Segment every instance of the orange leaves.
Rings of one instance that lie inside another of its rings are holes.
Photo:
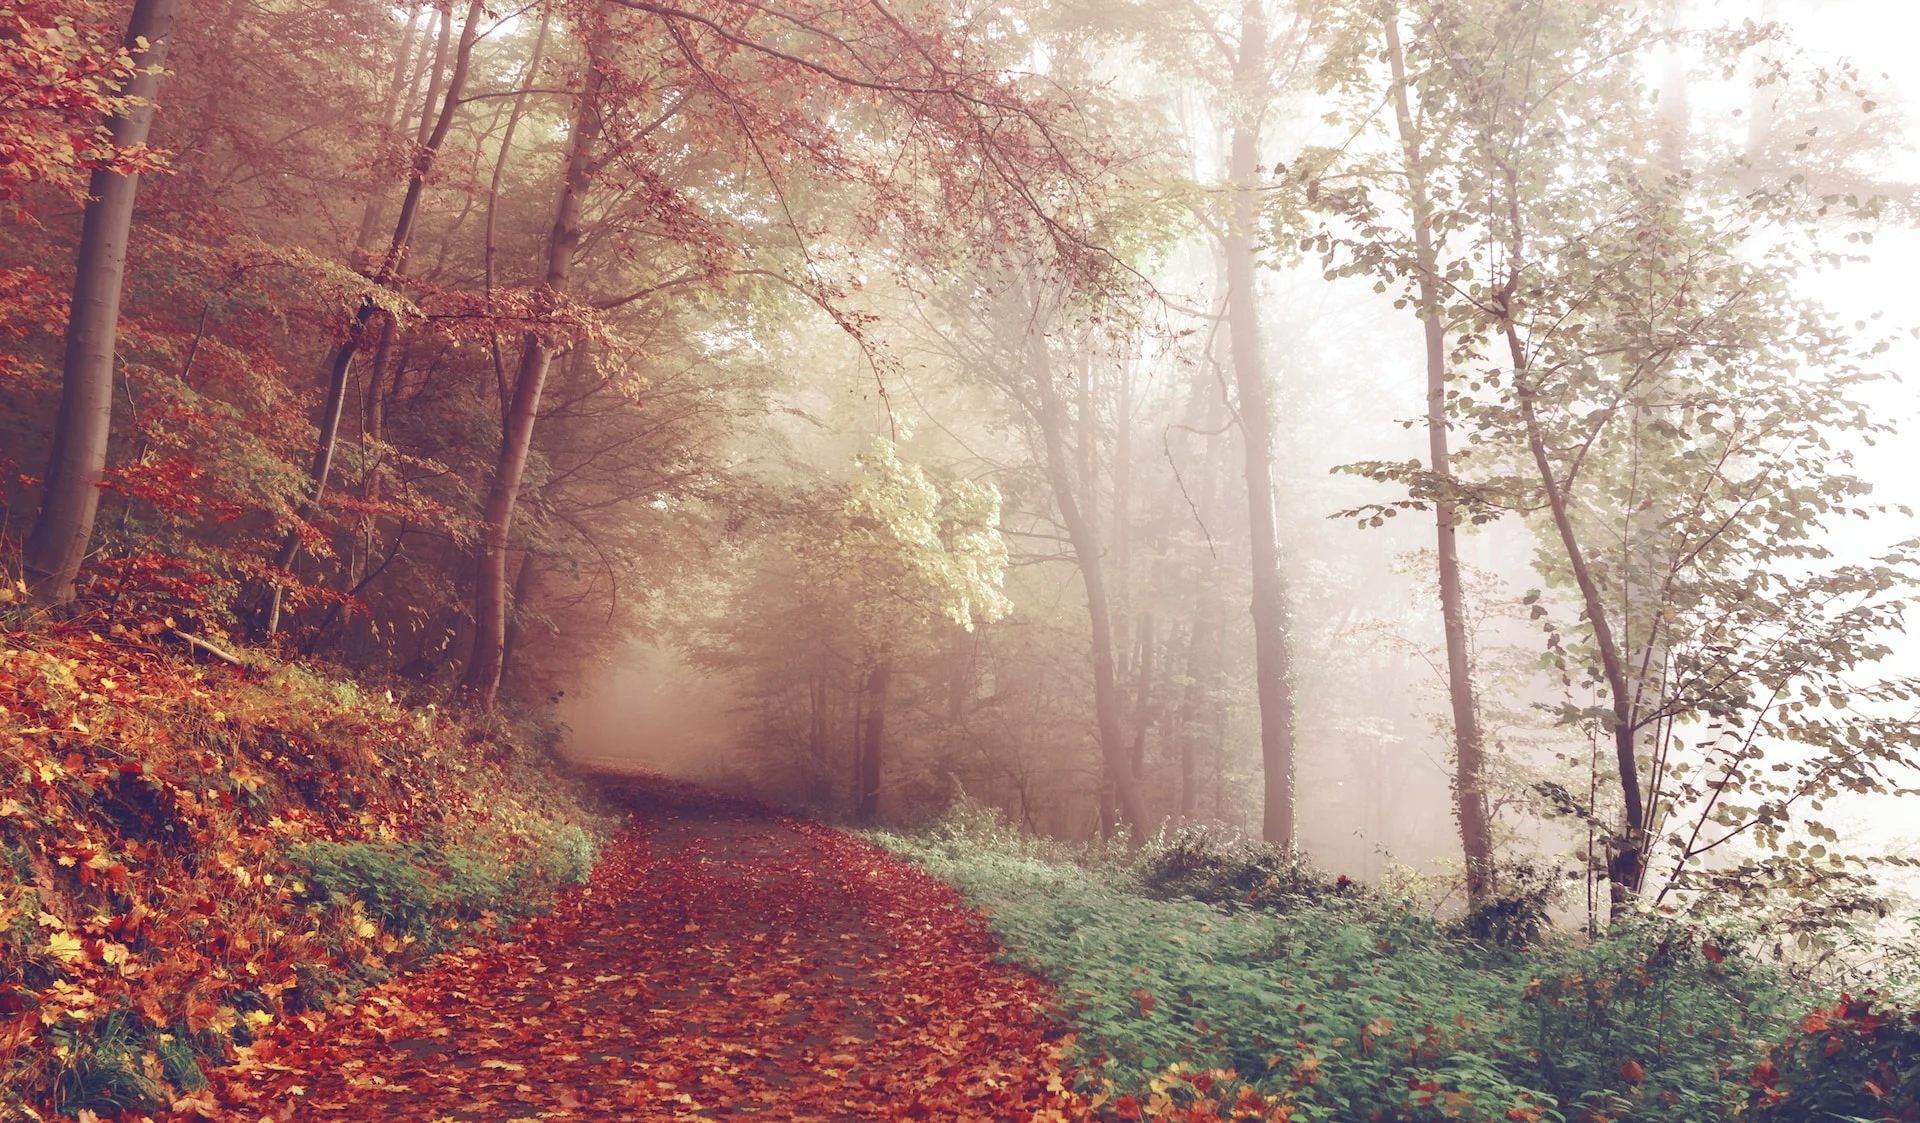
[[[1152,994],[1146,988],[1138,988],[1131,992],[1138,1005],[1138,1016],[1143,1020],[1151,1017],[1154,1007],[1154,1000]]]
[[[0,636],[0,757],[14,763],[0,772],[0,844],[23,856],[25,876],[0,868],[0,928],[30,929],[30,938],[0,942],[0,1070],[30,1074],[0,1095],[0,1116],[22,1099],[51,1110],[51,1087],[15,1064],[21,1051],[52,1058],[58,1046],[81,1058],[110,1020],[142,1051],[165,1034],[207,1034],[194,1044],[210,1067],[254,1036],[300,1022],[383,955],[396,966],[420,955],[384,929],[365,940],[337,939],[340,917],[310,914],[281,855],[308,842],[417,837],[424,817],[459,813],[467,787],[498,782],[452,723],[420,727],[404,709],[361,700],[315,678],[198,666],[156,645],[170,621],[129,616],[103,634],[68,625]],[[203,1099],[178,1086],[159,1089],[191,1111]],[[469,779],[450,777],[448,767],[464,756],[473,764]],[[521,805],[517,792],[495,799],[496,815]]]
[[[1643,1083],[1645,1079],[1645,1074],[1643,1068],[1637,1061],[1630,1059],[1621,1064],[1620,1069],[1622,1078],[1630,1084],[1637,1085]]]
[[[756,818],[735,804],[664,786],[640,793],[642,821],[605,855],[588,891],[574,894],[511,943],[467,950],[418,975],[398,978],[362,998],[357,1014],[318,1033],[285,1028],[253,1048],[223,1082],[225,1101],[253,1109],[284,1100],[293,1086],[341,1119],[498,1117],[503,1110],[577,1112],[588,1118],[666,1120],[706,1111],[780,1119],[1087,1120],[1094,1112],[1062,1065],[1061,1027],[1044,1015],[1052,996],[1035,978],[992,962],[999,947],[949,889],[865,844],[816,824]]]

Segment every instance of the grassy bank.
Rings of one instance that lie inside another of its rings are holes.
[[[496,930],[587,873],[607,824],[549,764],[535,728],[507,723],[472,724],[425,703],[409,709],[386,692],[240,652],[238,667],[189,648],[157,622],[97,631],[17,625],[0,631],[0,1120],[145,1111],[193,1101],[209,1068],[223,1063],[265,1026],[284,1019],[319,1020],[364,984],[416,964],[453,943]]]
[[[1511,931],[1503,942],[1472,938],[1439,923],[1412,902],[1288,865],[1258,846],[1212,844],[1190,836],[1160,841],[1132,860],[1109,855],[1088,861],[962,815],[921,836],[877,838],[961,890],[1015,955],[1055,981],[1089,1072],[1117,1117],[1276,1118],[1295,1120],[1470,1120],[1647,1121],[1920,1119],[1920,1015],[1872,998],[1822,1009],[1748,954],[1751,933],[1698,927],[1663,918],[1621,924],[1599,940]]]

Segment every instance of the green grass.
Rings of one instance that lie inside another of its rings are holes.
[[[1292,1120],[1640,1120],[1676,1123],[1730,1119],[1764,1050],[1811,1004],[1742,952],[1738,935],[1658,920],[1624,923],[1596,941],[1554,935],[1520,949],[1482,943],[1444,928],[1412,902],[1279,867],[1244,848],[1201,876],[1169,877],[1169,847],[1193,847],[1192,838],[1161,843],[1131,861],[1108,853],[1085,860],[985,825],[973,815],[913,837],[878,835],[875,840],[918,862],[977,906],[1012,953],[1055,981],[1092,1082],[1146,1099],[1173,1068],[1230,1071],[1266,1098],[1293,1105]],[[1257,862],[1254,902],[1248,904],[1243,857]]]

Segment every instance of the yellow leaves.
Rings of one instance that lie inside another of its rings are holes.
[[[517,1073],[526,1071],[526,1066],[524,1065],[495,1058],[489,1058],[479,1062],[479,1067],[487,1069],[503,1070]]]
[[[354,933],[362,939],[370,939],[374,937],[378,930],[377,926],[369,919],[363,918],[354,925]]]
[[[220,1117],[221,1107],[211,1089],[203,1089],[170,1101],[170,1110],[187,1118],[201,1117],[215,1119]]]
[[[43,1025],[52,1025],[65,1018],[77,1021],[86,1021],[93,1016],[93,1008],[99,1001],[99,996],[89,989],[61,980],[54,980],[42,993],[42,1006],[38,1014]]]
[[[246,1013],[242,1016],[242,1020],[253,1034],[257,1035],[275,1020],[271,1013],[261,1010],[253,1010]]]

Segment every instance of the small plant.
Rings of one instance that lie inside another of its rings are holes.
[[[1915,1123],[1920,1120],[1920,1009],[1891,1004],[1881,995],[1869,992],[1856,997],[1841,994],[1834,1005],[1805,1015],[1791,1036],[1769,1049],[1766,1058],[1751,1071],[1748,1118],[1759,1123],[1785,1123],[1829,1119],[1878,1123]]]
[[[118,1112],[124,1109],[154,1108],[162,1105],[161,1089],[144,1058],[144,1043],[138,1039],[130,1013],[123,1009],[108,1014],[86,1032],[61,1026],[53,1034],[57,1048],[66,1047],[65,1061],[55,1082],[55,1100],[65,1110],[86,1109],[97,1112]]]
[[[305,843],[287,856],[306,884],[308,900],[319,906],[350,906],[385,931],[420,942],[424,951],[442,946],[459,922],[480,919],[484,914],[510,912],[530,903],[516,898],[514,892],[526,872],[524,865],[507,869],[451,846],[437,847],[426,842],[320,842]]]

